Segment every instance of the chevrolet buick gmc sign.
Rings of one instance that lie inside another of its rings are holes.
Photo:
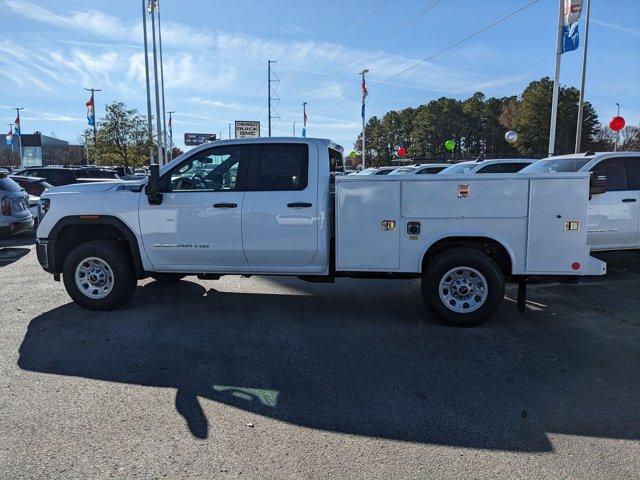
[[[260,137],[260,121],[235,121],[235,138],[241,139],[242,138],[256,138]]]
[[[217,137],[216,138],[216,134],[206,133],[184,133],[184,144],[187,146],[196,146],[200,145],[209,141],[215,141]]]

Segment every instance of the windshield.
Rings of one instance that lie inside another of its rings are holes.
[[[448,167],[443,170],[438,173],[440,174],[467,174],[477,165],[474,163],[460,163]]]
[[[520,173],[541,173],[564,172],[577,172],[591,160],[591,158],[578,157],[576,158],[571,158],[553,159],[541,160],[534,163],[521,170]]]
[[[392,171],[389,175],[406,175],[411,173],[415,171],[415,167],[402,167]]]

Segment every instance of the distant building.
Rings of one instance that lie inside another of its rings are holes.
[[[25,134],[21,135],[23,155],[23,166],[30,166],[63,165],[74,164],[86,164],[86,155],[84,146],[80,145],[71,145],[66,141],[44,135],[39,132],[32,134]],[[0,148],[0,156],[4,157],[11,152],[11,146],[4,144]],[[18,157],[19,147],[19,139],[17,135],[13,136],[13,150]]]

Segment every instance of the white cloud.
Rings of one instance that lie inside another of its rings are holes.
[[[631,35],[640,36],[640,30],[635,29],[608,22],[601,21],[597,19],[591,19],[592,23],[605,27],[615,29]]]

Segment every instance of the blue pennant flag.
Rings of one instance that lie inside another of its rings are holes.
[[[579,21],[582,10],[582,0],[565,0],[564,15],[563,20],[562,53],[576,50],[579,46]]]

